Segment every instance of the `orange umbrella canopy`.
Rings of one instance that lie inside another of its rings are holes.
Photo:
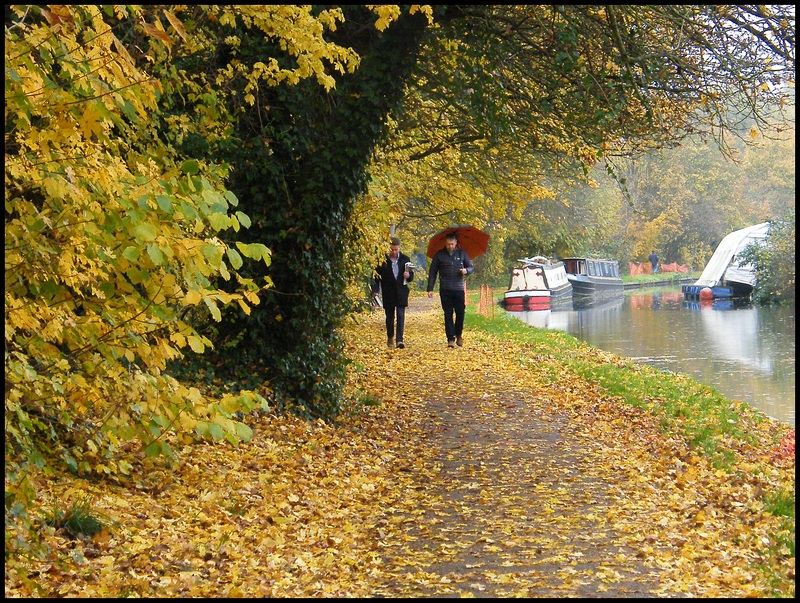
[[[439,251],[445,248],[445,238],[449,233],[456,232],[458,239],[458,247],[462,249],[473,259],[482,254],[486,251],[489,239],[489,235],[475,227],[470,225],[461,225],[447,227],[432,237],[429,242],[426,255],[431,258]]]

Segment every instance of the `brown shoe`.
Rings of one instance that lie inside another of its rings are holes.
[[[396,347],[400,349],[404,349],[405,347],[404,342],[400,341],[398,341],[396,345]]]
[[[449,341],[448,343],[448,347],[453,348],[457,347],[456,346],[456,342],[454,341]]]
[[[460,347],[463,346],[463,340],[462,336],[457,336],[456,340],[456,344]]]
[[[395,346],[394,338],[388,338],[387,341],[387,346],[390,348],[394,348]]]

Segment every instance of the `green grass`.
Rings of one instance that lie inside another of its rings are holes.
[[[686,274],[674,272],[675,273],[665,273],[632,276],[624,274],[621,275],[622,280],[627,283],[635,282],[644,284],[653,282],[676,281],[687,278],[695,280],[700,276],[701,272],[690,272]]]
[[[794,598],[794,590],[787,593],[781,590],[782,581],[775,570],[773,559],[777,559],[781,562],[795,557],[795,492],[788,490],[780,490],[769,493],[764,500],[766,510],[775,516],[781,518],[781,523],[779,529],[772,537],[774,543],[770,548],[770,562],[759,564],[759,569],[768,576],[773,587],[773,595],[782,597],[786,596]]]
[[[786,491],[782,490],[773,493],[765,499],[765,509],[775,516],[791,519],[793,522],[795,515],[795,493],[791,491]]]
[[[87,497],[83,500],[74,502],[68,509],[61,508],[56,502],[52,511],[43,517],[43,523],[63,531],[66,536],[75,539],[85,536],[90,537],[104,529],[109,528],[116,523],[104,514],[91,508],[91,503]]]

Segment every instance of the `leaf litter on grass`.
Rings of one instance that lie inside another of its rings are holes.
[[[771,464],[761,448],[741,449],[731,472],[721,471],[679,436],[662,430],[658,418],[606,395],[598,385],[565,372],[555,380],[514,360],[532,352],[514,343],[467,330],[465,348],[446,348],[440,310],[431,308],[407,314],[406,350],[386,349],[382,313],[374,312],[346,329],[347,355],[353,360],[350,390],[382,403],[353,411],[340,425],[306,422],[288,415],[252,417],[253,441],[239,446],[200,444],[182,446],[179,463],[171,467],[140,457],[129,480],[100,485],[65,476],[57,481],[38,477],[42,489],[65,506],[93,491],[95,509],[116,520],[114,530],[75,540],[52,528],[43,528],[43,536],[59,555],[43,561],[6,564],[6,596],[397,596],[442,595],[481,596],[733,596],[768,594],[769,586],[756,568],[763,561],[778,520],[764,510],[760,491],[779,485],[794,492],[794,461]],[[793,580],[794,556],[784,555],[777,572],[787,584]]]

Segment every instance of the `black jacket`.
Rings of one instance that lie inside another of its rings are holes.
[[[391,306],[397,306],[404,307],[408,306],[409,288],[407,284],[403,284],[403,274],[405,270],[405,264],[412,262],[407,255],[400,253],[398,260],[398,277],[395,279],[392,268],[392,263],[387,254],[385,261],[376,269],[377,277],[373,281],[371,289],[373,293],[377,293],[379,289],[382,290],[382,296],[384,307]],[[414,277],[414,273],[411,269],[410,274],[409,283]]]
[[[440,281],[440,290],[464,290],[464,275],[459,272],[462,267],[467,269],[467,275],[474,273],[474,266],[467,253],[456,246],[452,257],[445,248],[435,254],[432,260],[428,276],[427,291],[432,291],[434,287],[435,281],[438,273]]]

